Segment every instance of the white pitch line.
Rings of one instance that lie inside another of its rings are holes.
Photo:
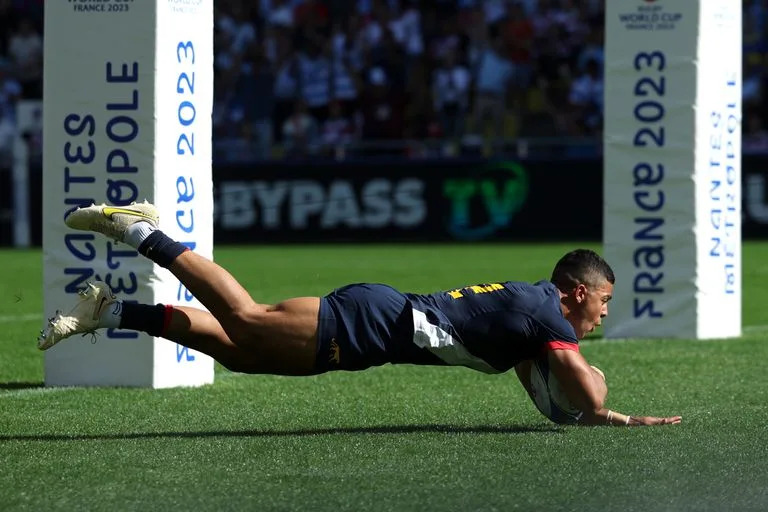
[[[37,313],[26,313],[28,314],[10,315],[0,315],[0,323],[9,323],[23,321],[29,321],[37,319],[42,319],[43,314]]]
[[[0,391],[0,399],[7,398],[24,397],[22,396],[35,395],[48,394],[69,391],[77,389],[81,389],[76,387],[47,387],[43,386],[41,387],[34,387],[4,391]]]

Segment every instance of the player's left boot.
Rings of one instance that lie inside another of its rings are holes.
[[[71,228],[75,229],[98,232],[118,241],[123,241],[126,230],[129,226],[138,222],[147,222],[157,229],[159,218],[157,208],[152,204],[145,201],[144,203],[135,203],[124,206],[112,206],[104,204],[80,208],[70,213],[65,219],[65,224]]]
[[[45,351],[62,340],[76,334],[85,333],[93,333],[98,326],[101,313],[117,300],[110,288],[105,282],[88,282],[86,288],[78,292],[77,302],[66,315],[57,310],[54,317],[48,320],[46,328],[42,330],[38,339],[38,348]]]

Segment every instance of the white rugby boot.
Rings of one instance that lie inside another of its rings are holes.
[[[154,228],[158,228],[159,216],[156,206],[145,201],[144,203],[135,203],[125,206],[113,206],[104,204],[91,206],[83,208],[79,208],[68,215],[65,220],[66,225],[73,229],[97,232],[118,241],[124,241],[125,232],[128,227],[138,222],[149,222]]]
[[[117,300],[108,285],[103,282],[97,281],[87,283],[86,288],[78,292],[77,302],[66,315],[58,309],[53,318],[49,319],[47,324],[38,337],[38,348],[45,351],[62,340],[76,334],[95,334],[95,329],[99,328],[99,322],[102,312]]]

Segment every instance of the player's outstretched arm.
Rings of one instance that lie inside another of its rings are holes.
[[[604,376],[600,370],[589,365],[580,353],[569,350],[554,350],[549,352],[549,363],[552,371],[562,386],[571,402],[584,412],[579,422],[580,425],[642,426],[676,424],[681,423],[681,416],[664,417],[642,416],[632,416],[623,414],[604,407],[605,398],[607,393]]]
[[[679,424],[682,420],[681,416],[664,417],[642,416],[638,416],[626,415],[606,408],[599,411],[592,415],[585,414],[578,424],[587,425],[600,425],[623,426],[643,426],[666,425]]]
[[[548,351],[548,361],[550,369],[571,403],[586,416],[594,416],[603,410],[607,389],[604,378],[590,366],[581,354],[575,350],[557,349]]]

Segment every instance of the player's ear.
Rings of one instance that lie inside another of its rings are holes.
[[[574,289],[573,294],[575,299],[577,303],[583,303],[586,299],[588,294],[588,290],[584,284],[578,284]]]

